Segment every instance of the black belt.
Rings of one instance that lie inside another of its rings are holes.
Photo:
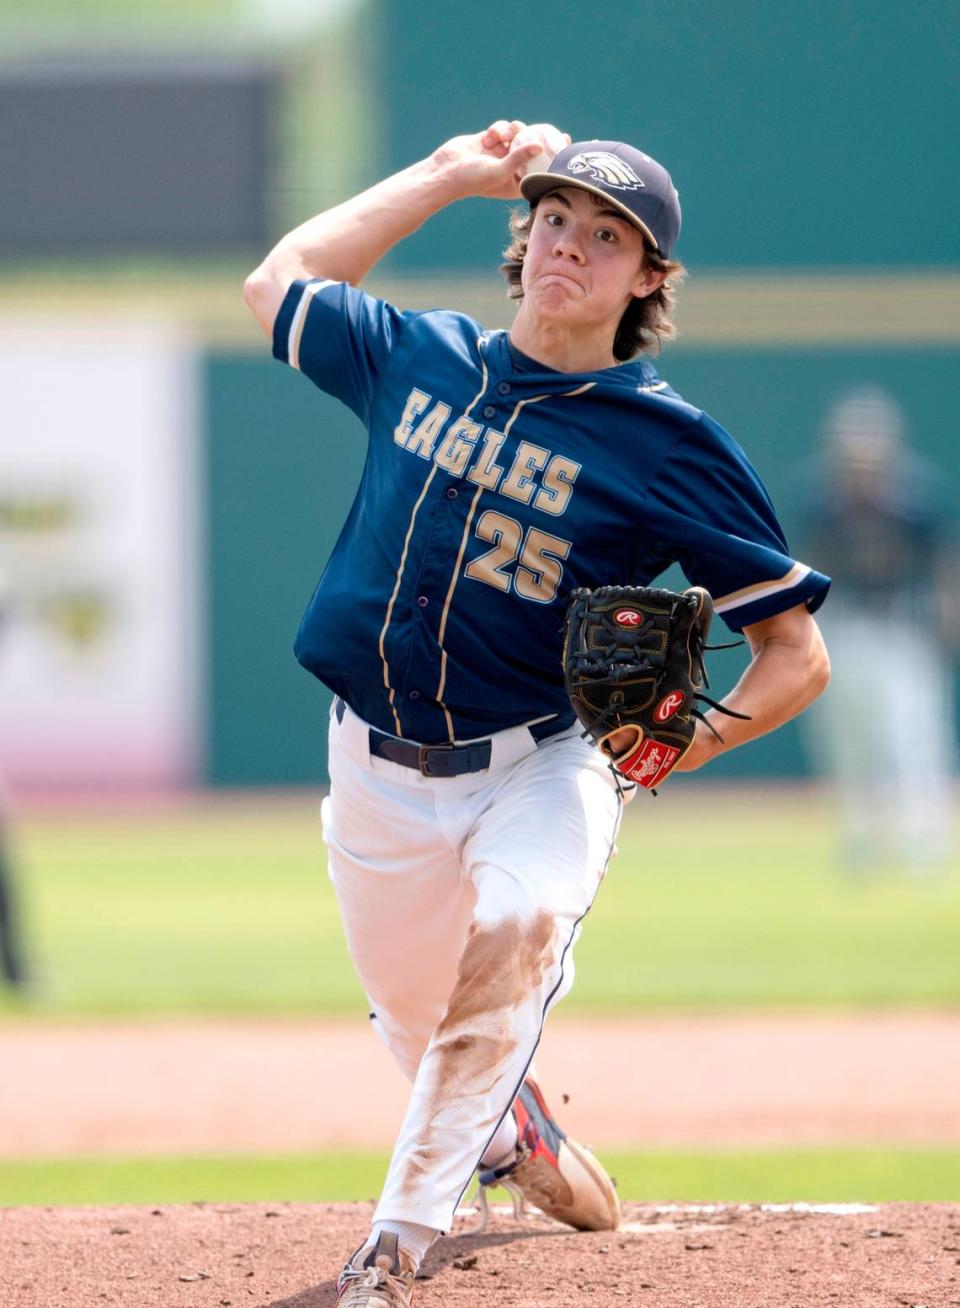
[[[397,738],[370,727],[369,732],[370,754],[415,770],[428,777],[447,778],[483,771],[489,768],[493,744],[489,739],[462,745],[445,744],[423,745]]]
[[[370,754],[418,771],[426,777],[449,778],[486,770],[490,764],[493,743],[488,739],[460,745],[448,744],[423,745],[393,736],[369,727],[369,746]],[[570,724],[556,717],[528,727],[538,744],[566,727]],[[338,722],[342,721],[345,707],[343,699],[335,699],[335,712]]]

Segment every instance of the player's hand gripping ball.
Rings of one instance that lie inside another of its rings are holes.
[[[528,125],[520,121],[502,119],[495,122],[482,132],[454,137],[437,147],[432,156],[433,162],[452,185],[455,196],[461,198],[476,196],[512,200],[520,198],[519,181],[530,171],[542,171],[548,168],[556,153],[570,143],[570,137],[549,123]]]
[[[704,695],[701,688],[708,683],[703,656],[706,646],[713,610],[711,596],[700,586],[678,593],[663,588],[611,586],[573,591],[565,622],[563,662],[566,690],[578,719],[608,757],[616,774],[652,792],[668,775],[691,746],[698,721],[718,735],[698,706],[701,701],[733,717],[743,717]]]
[[[528,174],[548,171],[555,155],[572,142],[569,134],[561,132],[553,124],[542,123],[525,126],[519,131],[512,142],[512,150],[523,152],[537,144],[541,147],[538,153],[524,155],[514,173],[518,181]]]

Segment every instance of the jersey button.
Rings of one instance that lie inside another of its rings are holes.
[[[504,381],[501,381],[497,386],[498,393],[503,396],[509,395],[511,391],[510,385]]]
[[[455,500],[458,496],[458,490],[454,487],[448,487],[445,492],[445,495],[448,500]]]
[[[427,607],[429,600],[427,596],[422,595],[417,598],[417,605],[421,608]]]
[[[497,411],[495,407],[490,405],[486,405],[483,410],[483,416],[488,419],[493,419],[496,415]]]
[[[414,688],[408,692],[408,699],[415,700],[419,699],[420,693],[418,689]]]

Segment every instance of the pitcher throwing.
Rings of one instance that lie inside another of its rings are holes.
[[[675,560],[750,646],[751,664],[723,705],[743,717],[718,717],[721,742],[702,721],[675,771],[689,771],[797,715],[823,688],[829,672],[813,612],[826,594],[829,579],[791,558],[768,495],[738,445],[711,417],[680,398],[641,355],[673,334],[671,314],[683,266],[673,257],[681,223],[678,195],[665,168],[631,145],[605,141],[572,142],[554,127],[502,120],[476,135],[457,136],[423,160],[287,234],[246,282],[246,299],[279,358],[348,406],[368,433],[367,462],[350,515],[303,618],[296,640],[296,657],[335,694],[330,724],[330,793],[321,816],[348,945],[379,1034],[413,1085],[370,1234],[340,1274],[341,1308],[409,1305],[417,1266],[437,1234],[449,1230],[457,1204],[478,1167],[484,1183],[505,1180],[545,1212],[575,1227],[604,1230],[618,1224],[617,1194],[600,1164],[558,1127],[530,1070],[546,1015],[573,985],[573,946],[607,869],[624,803],[636,789],[582,733],[564,689],[561,627],[571,591],[608,585],[647,585]],[[462,312],[406,312],[357,288],[385,252],[448,204],[476,196],[529,202],[513,214],[504,271],[518,310],[510,331],[488,331]]]

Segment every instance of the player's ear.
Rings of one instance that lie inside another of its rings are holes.
[[[668,274],[666,270],[656,271],[644,257],[641,268],[631,288],[631,294],[636,298],[644,298],[652,294],[661,287],[667,278]]]

